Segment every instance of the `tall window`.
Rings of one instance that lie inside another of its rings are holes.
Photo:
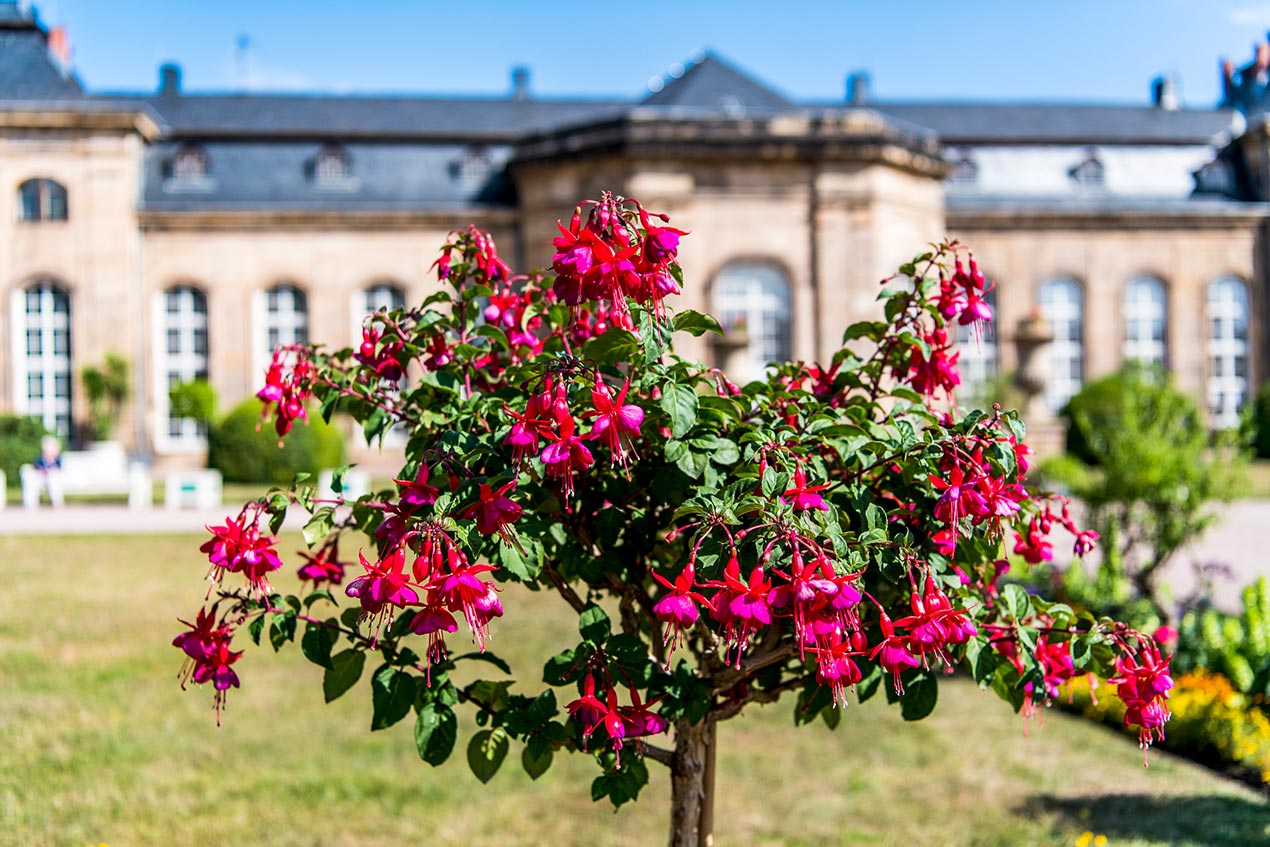
[[[166,165],[166,181],[164,185],[166,190],[206,190],[212,187],[210,179],[210,159],[204,148],[196,144],[185,144],[175,153]]]
[[[1050,371],[1045,390],[1046,403],[1052,411],[1058,412],[1081,387],[1084,373],[1083,340],[1084,318],[1083,313],[1084,305],[1083,290],[1078,282],[1069,278],[1056,278],[1046,282],[1040,287],[1039,298],[1041,312],[1051,328],[1054,338],[1050,346]]]
[[[401,288],[391,283],[383,282],[378,282],[365,289],[362,293],[363,297],[362,312],[367,315],[380,310],[395,310],[405,307],[405,293]]]
[[[983,396],[989,387],[989,382],[997,376],[997,339],[994,331],[997,324],[995,319],[997,307],[996,288],[988,290],[983,298],[992,310],[995,321],[980,327],[981,333],[972,332],[972,325],[956,325],[955,338],[960,355],[958,361],[964,396],[976,403],[987,402],[997,399]]]
[[[316,186],[322,188],[347,188],[352,176],[352,159],[347,150],[337,145],[329,144],[322,147],[318,152],[313,162],[313,179]]]
[[[70,325],[70,298],[67,292],[51,281],[40,281],[13,295],[15,397],[17,412],[38,418],[47,428],[68,441],[72,433],[72,371]]]
[[[1145,276],[1132,279],[1125,289],[1124,302],[1125,330],[1123,355],[1126,361],[1136,361],[1148,366],[1167,366],[1167,297],[1164,284],[1158,279]]]
[[[259,335],[261,346],[257,370],[262,373],[278,347],[293,344],[304,344],[308,342],[308,315],[307,296],[302,290],[290,283],[281,283],[270,288],[263,293],[261,314],[258,318],[261,322],[262,330]]]
[[[20,183],[18,191],[19,219],[23,221],[64,221],[68,219],[67,191],[59,182],[45,178],[33,178]]]
[[[171,416],[168,407],[168,392],[178,384],[208,379],[209,371],[207,298],[203,292],[191,285],[179,285],[162,292],[159,324],[160,338],[156,359],[162,382],[156,398],[156,405],[160,411],[160,424],[167,439],[175,446],[183,444],[198,444],[205,435],[204,425],[193,420]]]
[[[742,373],[731,374],[733,379],[748,380],[760,377],[769,363],[787,360],[792,356],[790,286],[784,275],[774,267],[761,264],[735,264],[723,270],[716,281],[714,295],[714,310],[724,328],[730,335],[748,337],[748,344]]]
[[[1249,383],[1248,356],[1249,293],[1246,286],[1239,278],[1227,277],[1213,281],[1208,287],[1207,308],[1209,327],[1208,350],[1209,367],[1207,391],[1215,425],[1220,429],[1238,425],[1239,414],[1247,400]]]

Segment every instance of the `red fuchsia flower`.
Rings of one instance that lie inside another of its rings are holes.
[[[846,692],[862,680],[863,676],[861,670],[851,657],[862,652],[865,646],[863,634],[857,631],[852,633],[852,640],[845,640],[840,633],[835,631],[826,644],[816,650],[817,665],[816,678],[819,683],[830,688],[836,706],[846,706],[848,702]]]
[[[1044,561],[1050,561],[1053,557],[1052,545],[1048,538],[1040,520],[1033,518],[1029,523],[1026,534],[1018,536],[1014,548],[1015,553],[1022,554],[1025,560],[1031,564],[1038,564]]]
[[[206,527],[214,537],[201,545],[200,550],[208,555],[215,581],[219,584],[226,572],[244,574],[252,591],[264,597],[272,592],[266,574],[280,568],[282,563],[276,552],[276,538],[272,535],[262,535],[258,525],[260,504],[256,503],[253,510],[250,505],[242,510],[236,518],[227,518],[224,525]]]
[[[725,639],[736,652],[735,662],[738,668],[745,643],[763,627],[772,624],[773,614],[768,594],[772,591],[772,583],[766,579],[763,567],[757,566],[752,570],[748,583],[741,579],[738,559],[733,555],[724,570],[724,581],[706,583],[711,587],[717,587],[723,589],[713,600],[711,612],[714,619],[723,625]]]
[[[416,614],[410,625],[410,632],[428,637],[428,645],[426,653],[428,664],[426,674],[427,686],[431,686],[431,666],[445,661],[448,655],[443,633],[453,633],[457,631],[457,621],[451,613],[442,607],[434,605],[427,605]]]
[[[429,603],[441,605],[450,612],[461,612],[481,652],[484,652],[488,634],[488,626],[493,618],[502,616],[504,610],[497,596],[497,588],[492,582],[480,579],[479,574],[496,570],[494,566],[487,564],[470,564],[460,552],[451,547],[447,553],[447,572],[435,575],[430,586]]]
[[[509,544],[515,543],[515,536],[512,526],[522,515],[522,507],[505,495],[516,487],[515,479],[496,490],[484,483],[479,484],[478,501],[462,509],[459,516],[464,519],[475,519],[479,533],[488,535],[497,534]]]
[[[957,365],[960,353],[952,350],[946,330],[936,329],[924,337],[929,349],[929,355],[925,354],[920,346],[914,345],[911,352],[908,370],[904,376],[914,390],[929,398],[933,398],[941,390],[950,397],[955,388],[961,381]]]
[[[1085,530],[1077,533],[1073,548],[1074,555],[1079,556],[1083,556],[1095,549],[1097,540],[1100,538],[1100,534],[1093,530]]]
[[[1047,698],[1052,700],[1058,697],[1061,685],[1075,675],[1074,661],[1070,649],[1070,642],[1058,642],[1050,643],[1044,635],[1037,638],[1036,657],[1044,675],[1044,681]]]
[[[854,610],[863,596],[852,584],[861,574],[836,575],[829,559],[821,554],[805,564],[801,551],[796,548],[793,553],[790,574],[775,571],[789,580],[789,584],[773,588],[770,597],[773,608],[790,610],[801,655],[805,655],[806,648],[823,645],[830,636],[840,631],[857,629],[859,622]]]
[[[594,408],[582,416],[596,418],[593,427],[587,438],[589,440],[601,440],[609,448],[612,464],[626,467],[631,458],[636,458],[633,442],[640,434],[645,412],[639,405],[625,403],[630,385],[628,377],[616,397],[596,372],[591,395]]]
[[[976,487],[983,500],[983,508],[976,518],[976,525],[990,518],[1008,518],[1018,513],[1022,503],[1031,497],[1022,485],[1006,482],[1004,477],[997,477],[985,472],[979,479]]]
[[[414,480],[394,479],[393,482],[399,487],[399,503],[404,507],[409,507],[412,511],[421,507],[433,504],[439,495],[439,489],[429,484],[430,470],[427,463],[421,463],[419,467]]]
[[[452,362],[454,358],[453,350],[449,340],[443,332],[435,331],[427,336],[422,363],[425,368],[430,371],[436,371]]]
[[[672,583],[655,571],[651,571],[653,578],[672,593],[659,600],[653,607],[654,616],[665,625],[663,640],[667,647],[667,667],[669,667],[671,653],[682,644],[682,633],[694,626],[699,617],[698,603],[709,609],[713,608],[709,600],[699,593],[693,590],[695,585],[695,567],[690,561]]]
[[[379,379],[394,382],[401,380],[404,374],[404,369],[399,357],[405,351],[401,341],[394,339],[383,341],[383,330],[374,326],[365,326],[363,330],[363,338],[355,357],[361,364],[372,370]]]
[[[228,689],[240,687],[239,678],[231,666],[243,655],[242,651],[230,651],[229,646],[232,634],[228,626],[215,627],[210,616],[206,617],[201,610],[195,624],[180,621],[191,627],[191,632],[179,636],[172,642],[186,654],[186,660],[182,672],[181,686],[183,690],[189,681],[198,684],[212,682],[215,692],[214,702],[218,725]]]
[[[869,658],[877,661],[884,671],[892,675],[894,688],[897,695],[903,695],[904,691],[902,674],[905,670],[918,668],[921,663],[910,647],[910,640],[908,636],[896,636],[894,624],[886,612],[880,611],[879,623],[884,638],[869,652]]]
[[[680,238],[690,233],[669,227],[660,227],[652,224],[650,214],[641,207],[639,211],[641,223],[645,231],[643,247],[643,259],[651,265],[663,265],[676,259]],[[654,215],[664,222],[669,220],[668,216],[661,214]]]
[[[1116,676],[1108,681],[1117,686],[1117,693],[1126,707],[1125,726],[1139,726],[1140,744],[1144,750],[1144,765],[1146,748],[1155,740],[1164,740],[1163,725],[1171,716],[1166,702],[1174,683],[1169,671],[1170,657],[1162,657],[1154,642],[1143,643],[1138,656],[1129,655],[1118,658],[1116,662]]]
[[[638,691],[630,688],[631,706],[618,706],[616,710],[623,724],[623,739],[637,739],[666,732],[669,727],[668,721],[660,715],[652,712],[651,708],[663,699],[665,694],[655,698],[646,703],[642,703]],[[637,751],[640,747],[640,742],[636,741]],[[620,749],[621,745],[615,745],[615,751]]]
[[[947,479],[941,479],[931,474],[928,479],[936,489],[943,492],[936,504],[934,511],[935,518],[944,523],[953,531],[954,537],[959,534],[960,522],[963,518],[983,515],[987,510],[987,505],[976,487],[978,479],[966,479],[961,466],[954,466],[947,473]]]
[[[949,598],[933,579],[928,577],[924,590],[920,596],[915,591],[909,600],[913,615],[897,620],[896,625],[910,630],[909,645],[912,652],[920,655],[924,666],[929,667],[928,656],[933,655],[948,666],[952,662],[946,651],[949,646],[962,644],[978,633],[977,627],[964,610],[954,609]]]
[[[584,690],[582,696],[567,704],[566,710],[570,717],[583,726],[583,750],[586,751],[589,738],[603,723],[609,712],[608,706],[595,695],[596,688],[594,678],[591,674],[587,674],[583,683]]]
[[[829,511],[829,507],[819,492],[829,487],[827,483],[813,486],[808,485],[804,471],[800,466],[794,471],[793,485],[780,496],[797,511],[817,510]]]
[[[403,546],[394,546],[381,560],[371,563],[359,550],[359,559],[366,573],[349,583],[345,590],[346,595],[359,600],[365,617],[375,618],[376,622],[374,638],[378,635],[379,628],[387,616],[387,622],[391,624],[394,607],[402,608],[419,602],[418,593],[409,585],[410,575],[405,572],[405,550]]]
[[[1155,631],[1152,636],[1155,641],[1162,646],[1168,646],[1177,642],[1179,637],[1179,633],[1177,629],[1168,625],[1161,625]]]
[[[574,476],[577,472],[587,470],[594,462],[594,458],[582,439],[576,435],[576,425],[572,417],[568,417],[559,423],[559,429],[554,432],[545,433],[545,437],[552,442],[543,449],[541,456],[548,477],[558,480],[564,496],[568,498],[572,496],[574,489]]]
[[[304,404],[312,394],[311,383],[313,368],[304,349],[294,347],[280,347],[275,351],[266,375],[266,384],[256,395],[262,402],[262,421],[268,421],[271,415],[274,419],[275,429],[280,439],[288,434],[296,420],[308,419]]]
[[[946,557],[952,557],[955,552],[956,541],[957,535],[951,527],[947,527],[932,534],[931,539],[937,552]]]
[[[298,570],[298,576],[303,581],[311,581],[316,588],[325,582],[335,586],[342,582],[345,571],[345,565],[338,560],[338,542],[333,542],[319,549],[315,554],[311,555],[301,551],[297,553],[306,561]]]

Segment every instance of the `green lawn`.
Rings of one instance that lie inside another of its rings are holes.
[[[642,802],[618,812],[588,800],[595,765],[584,756],[563,760],[536,783],[519,770],[517,750],[488,787],[479,785],[459,756],[437,771],[417,760],[410,721],[371,735],[368,688],[363,684],[335,704],[323,705],[319,672],[293,648],[280,654],[253,647],[238,665],[244,688],[233,692],[221,728],[214,723],[210,691],[178,689],[179,652],[169,645],[180,617],[192,615],[205,591],[197,537],[0,538],[5,588],[0,604],[0,847],[166,845],[392,845],[654,845],[664,841],[666,778],[658,764]],[[736,845],[1001,845],[1073,845],[1084,830],[1107,834],[1110,847],[1247,847],[1270,844],[1270,807],[1252,793],[1188,763],[1154,752],[1147,771],[1134,744],[1102,728],[1051,711],[1026,739],[1021,722],[995,697],[955,678],[941,688],[941,702],[931,720],[909,726],[880,701],[850,708],[836,734],[820,726],[793,730],[789,704],[777,704],[724,725],[719,780],[718,843]],[[554,617],[553,597],[509,589],[492,644],[532,679],[544,655],[573,643],[568,620]],[[295,584],[285,575],[277,581],[285,591]]]

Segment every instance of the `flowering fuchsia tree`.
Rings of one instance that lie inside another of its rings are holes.
[[[608,195],[577,210],[555,240],[554,276],[513,277],[488,235],[475,229],[453,234],[435,265],[444,289],[416,308],[369,316],[360,348],[329,352],[305,346],[279,350],[260,395],[282,438],[315,399],[323,416],[348,413],[372,439],[397,426],[410,434],[397,488],[348,503],[319,500],[304,480],[249,505],[212,531],[209,603],[174,643],[187,655],[190,682],[213,684],[218,713],[228,689],[239,686],[237,632],[280,646],[299,637],[304,655],[323,668],[328,702],[355,685],[370,659],[374,730],[415,715],[415,741],[423,761],[440,766],[457,746],[457,708],[472,709],[480,729],[465,741],[470,768],[487,781],[516,746],[531,777],[545,773],[557,752],[586,753],[599,768],[591,794],[619,805],[636,798],[649,777],[648,760],[668,767],[672,783],[671,846],[710,843],[717,726],[752,705],[792,696],[795,724],[840,723],[850,689],[863,701],[881,691],[913,721],[935,708],[940,676],[959,669],[1025,712],[1055,696],[1060,682],[1082,671],[1111,676],[1146,747],[1167,720],[1168,663],[1151,640],[1113,621],[1091,618],[999,582],[1009,549],[1035,562],[1054,555],[1046,534],[1056,522],[1069,527],[1083,553],[1097,537],[1074,526],[1062,501],[1028,493],[1023,425],[1012,412],[949,413],[958,376],[945,325],[955,321],[981,329],[990,316],[982,273],[947,243],[903,266],[880,293],[884,319],[853,324],[829,364],[779,363],[763,379],[738,388],[720,371],[673,354],[671,332],[719,332],[714,318],[667,305],[683,283],[675,255],[682,233],[633,200]],[[477,660],[510,673],[497,654],[496,618],[517,613],[511,581],[554,592],[578,621],[578,638],[544,660],[542,680],[471,679]],[[311,511],[300,574],[308,596],[280,596],[268,580],[282,565],[274,538],[289,508]],[[338,547],[360,551],[348,581]]]

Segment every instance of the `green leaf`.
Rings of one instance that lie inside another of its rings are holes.
[[[373,712],[371,727],[372,731],[386,728],[398,722],[408,714],[415,700],[415,691],[416,681],[412,676],[394,667],[384,666],[377,671],[372,680]]]
[[[330,666],[324,674],[323,687],[326,702],[332,702],[351,688],[361,676],[365,662],[365,653],[353,649],[349,649],[330,657]]]
[[[554,751],[552,744],[541,736],[535,735],[529,739],[522,753],[522,766],[531,779],[535,780],[546,772],[551,767]]]
[[[707,332],[713,332],[720,335],[724,334],[718,321],[713,316],[692,310],[686,310],[676,313],[673,319],[673,331],[682,331],[698,337]]]
[[[305,543],[308,547],[313,547],[329,535],[333,527],[333,509],[329,507],[324,507],[317,510],[303,528],[302,533]]]
[[[666,386],[659,401],[660,405],[670,418],[672,435],[676,438],[682,438],[691,428],[696,420],[698,408],[698,400],[696,392],[688,386],[673,383]]]
[[[332,668],[331,655],[332,649],[336,642],[336,636],[334,631],[328,627],[320,624],[308,623],[301,644],[302,653],[313,663],[328,669]]]
[[[638,338],[627,329],[611,328],[605,332],[587,341],[582,350],[582,356],[595,360],[598,364],[610,366],[632,361],[639,349],[640,343]]]
[[[273,650],[278,651],[286,642],[294,640],[297,619],[293,612],[271,614],[269,637]]]
[[[1028,613],[1030,606],[1030,602],[1027,592],[1023,587],[1016,584],[1008,584],[1001,591],[1001,598],[1007,612],[1017,621],[1025,617]]]
[[[507,662],[496,655],[488,652],[467,652],[467,653],[451,656],[449,661],[456,662],[463,660],[474,660],[487,662],[493,665],[505,673],[510,675],[512,672],[510,667]]]
[[[608,614],[600,607],[592,603],[582,610],[579,617],[579,631],[584,639],[598,646],[607,641],[611,631],[611,624]]]
[[[544,665],[543,679],[546,684],[557,686],[565,685],[568,681],[568,675],[579,661],[573,649],[567,649],[550,658]]]
[[[415,741],[421,760],[435,767],[447,760],[454,748],[457,736],[457,721],[453,710],[444,704],[428,703],[420,709],[415,728]]]
[[[927,717],[934,709],[937,702],[938,684],[936,677],[928,673],[919,673],[909,682],[905,682],[905,692],[901,699],[901,713],[904,721],[916,721]]]
[[[511,574],[521,581],[531,581],[537,578],[541,571],[543,556],[543,549],[540,541],[532,537],[522,536],[520,540],[524,553],[513,544],[501,544],[498,549],[498,555],[501,566]]]
[[[265,623],[265,615],[261,614],[252,620],[248,625],[248,632],[253,641],[256,645],[260,644],[261,637]]]
[[[314,604],[321,600],[325,600],[333,604],[336,602],[330,591],[325,589],[321,589],[312,592],[304,598],[304,605],[306,609],[311,609]]]
[[[488,783],[500,767],[509,750],[509,742],[505,731],[501,728],[481,730],[473,736],[467,748],[467,759],[473,774],[483,783]]]

